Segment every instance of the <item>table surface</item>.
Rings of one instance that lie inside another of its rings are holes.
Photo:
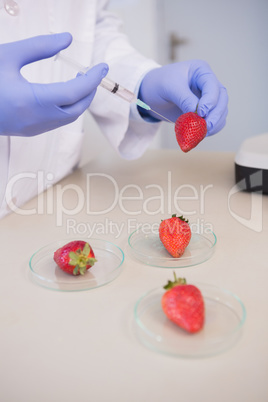
[[[141,402],[146,401],[228,401],[259,402],[268,401],[268,319],[268,273],[267,250],[268,226],[268,196],[237,191],[234,181],[234,154],[228,153],[191,151],[188,155],[176,150],[150,150],[138,161],[124,161],[112,151],[95,159],[25,205],[20,213],[13,213],[0,221],[1,253],[2,266],[0,318],[1,334],[1,377],[0,400],[4,402],[91,401]],[[154,225],[172,213],[183,213],[193,223],[213,229],[218,239],[215,252],[209,260],[197,266],[177,270],[189,281],[199,281],[225,288],[238,295],[245,304],[247,315],[241,338],[229,350],[211,357],[187,359],[161,354],[147,348],[138,340],[134,330],[133,312],[136,301],[146,292],[163,284],[172,277],[172,270],[147,266],[132,259],[127,252],[127,240],[130,233],[140,224]],[[76,292],[63,292],[47,289],[36,284],[29,273],[29,257],[39,248],[53,241],[81,236],[99,238],[114,242],[125,251],[125,258],[120,275],[107,285],[86,291]]]

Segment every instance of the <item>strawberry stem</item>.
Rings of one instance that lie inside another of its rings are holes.
[[[176,286],[182,285],[186,285],[187,283],[185,278],[177,278],[175,271],[173,271],[174,279],[174,281],[172,281],[168,280],[168,282],[163,288],[167,290],[172,288]]]

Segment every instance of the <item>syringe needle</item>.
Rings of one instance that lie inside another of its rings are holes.
[[[154,110],[150,108],[150,111],[156,114],[167,121],[173,124],[175,123],[173,122],[164,116]]]
[[[139,106],[156,114],[167,121],[173,124],[173,122],[164,116],[154,110],[148,105],[139,99],[137,99],[136,104]]]

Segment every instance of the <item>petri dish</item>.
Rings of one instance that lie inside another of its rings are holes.
[[[79,238],[79,240],[83,240],[88,242],[94,251],[97,262],[83,275],[74,276],[64,272],[57,265],[53,259],[54,252],[59,248],[71,241],[76,239],[69,238],[51,243],[41,248],[32,255],[29,262],[30,274],[33,281],[39,285],[53,290],[62,291],[80,291],[93,289],[107,284],[115,279],[121,272],[124,259],[124,253],[118,246],[108,241],[100,239],[89,239]]]
[[[203,328],[199,333],[191,334],[182,329],[168,319],[162,310],[161,299],[165,291],[163,288],[157,288],[150,291],[141,297],[136,304],[134,309],[135,323],[135,332],[140,342],[148,348],[157,352],[177,357],[190,358],[199,358],[211,356],[224,352],[235,344],[241,336],[242,328],[246,318],[246,311],[243,303],[237,296],[228,290],[207,284],[196,283],[196,285],[202,292],[205,304],[205,323]]]
[[[216,235],[211,231],[207,231],[203,233],[192,233],[190,242],[183,255],[179,258],[175,258],[170,255],[165,248],[159,238],[159,234],[155,232],[145,232],[137,228],[128,238],[128,252],[132,258],[146,265],[164,268],[184,268],[200,264],[209,259],[214,253],[217,240]]]

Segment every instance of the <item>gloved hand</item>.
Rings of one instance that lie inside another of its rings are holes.
[[[24,40],[0,45],[0,135],[13,136],[33,136],[73,122],[88,108],[93,99],[97,87],[102,79],[108,73],[108,66],[102,63],[92,68],[84,75],[79,75],[70,81],[57,83],[46,84],[30,83],[21,75],[20,70],[24,65],[46,58],[53,56],[63,49],[70,45],[72,38],[69,33],[63,33],[61,34],[39,36]]]
[[[228,111],[227,107],[228,101],[227,91],[218,80],[207,63],[200,60],[192,60],[183,62],[175,63],[151,70],[145,76],[140,86],[138,98],[145,102],[154,110],[174,122],[182,113],[195,112],[198,103],[197,114],[205,118],[207,123],[208,135],[214,134],[221,130],[225,124]],[[159,118],[155,113],[139,109],[141,115],[146,116],[146,113],[157,119]]]

